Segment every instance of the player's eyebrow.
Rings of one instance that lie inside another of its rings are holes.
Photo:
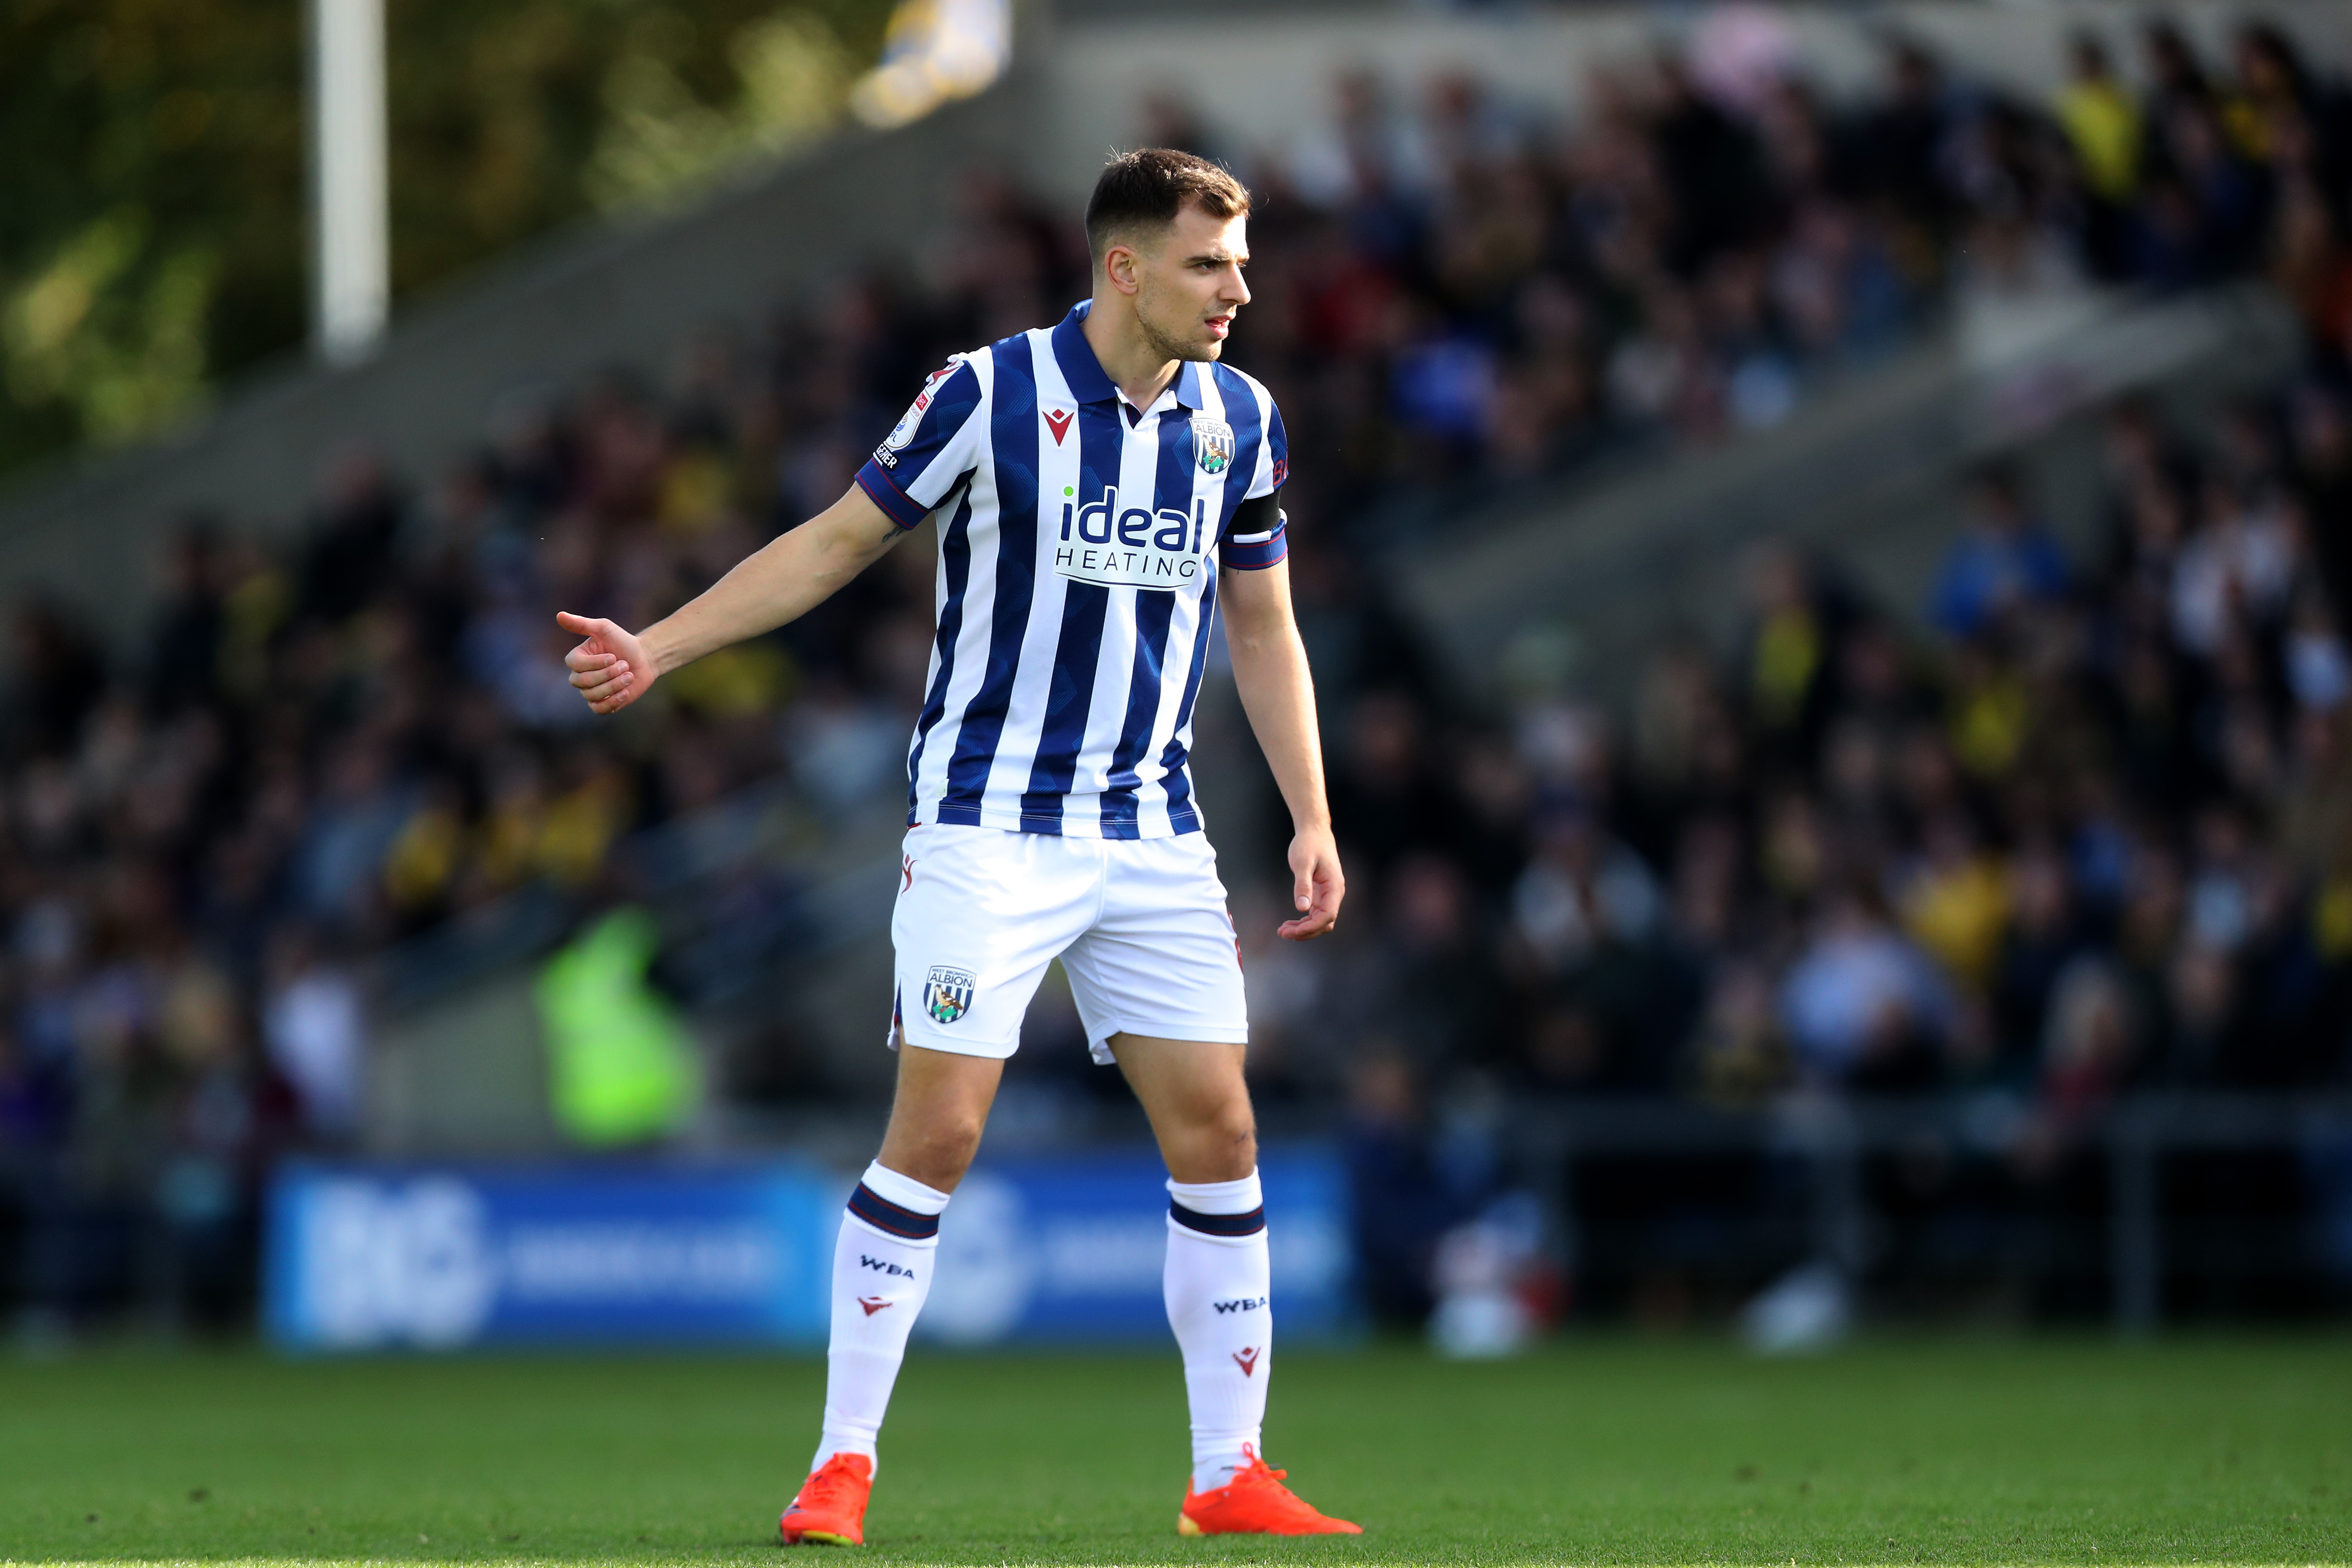
[[[1209,251],[1195,255],[1187,258],[1187,265],[1206,264],[1220,265],[1227,261],[1234,261],[1237,266],[1246,267],[1252,258],[1247,251],[1231,252],[1218,247]]]

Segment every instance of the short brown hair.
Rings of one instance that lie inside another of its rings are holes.
[[[1091,254],[1097,261],[1118,237],[1142,228],[1160,229],[1171,225],[1187,205],[1196,205],[1211,216],[1223,221],[1250,212],[1251,195],[1229,171],[1205,159],[1171,148],[1153,147],[1130,151],[1113,159],[1100,175],[1087,207],[1086,226]]]

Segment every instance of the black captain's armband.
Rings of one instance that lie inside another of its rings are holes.
[[[1270,535],[1276,529],[1280,517],[1278,503],[1280,489],[1276,489],[1263,497],[1244,500],[1235,507],[1226,531],[1228,540],[1261,540]]]

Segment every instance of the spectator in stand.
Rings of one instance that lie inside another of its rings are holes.
[[[1941,1072],[1941,1055],[1958,1029],[1957,1006],[1946,980],[1924,952],[1899,935],[1886,921],[1869,883],[1855,883],[1828,897],[1808,943],[1783,982],[1781,1005],[1784,1022],[1800,1067],[1811,1079],[1831,1085],[1877,1089],[1917,1088],[1934,1083]]]
[[[2083,241],[2089,269],[2102,279],[2120,278],[2126,271],[2126,219],[2139,194],[2146,159],[2146,125],[2140,108],[2115,75],[2105,46],[2095,34],[2082,33],[2071,41],[2069,81],[2057,96],[2054,110],[2077,165],[2087,201]]]
[[[1972,637],[2017,608],[2057,599],[2066,590],[2068,573],[2063,553],[2052,535],[2028,510],[2015,472],[1996,467],[1980,472],[1970,485],[1967,527],[1945,557],[1933,591],[1932,616],[1938,628],[1958,640]]]

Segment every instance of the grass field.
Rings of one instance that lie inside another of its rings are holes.
[[[1721,1346],[1593,1341],[1504,1364],[1441,1364],[1409,1348],[1283,1361],[1268,1446],[1310,1500],[1366,1525],[1361,1539],[1179,1541],[1172,1529],[1184,1467],[1181,1393],[1172,1357],[961,1357],[919,1352],[899,1389],[868,1532],[867,1560],[953,1563],[2315,1563],[2352,1561],[2352,1342],[2311,1339],[2113,1347],[2089,1342],[1874,1344],[1814,1362],[1757,1363]],[[283,1363],[255,1354],[168,1356],[121,1352],[40,1363],[0,1363],[0,1561],[199,1560],[684,1563],[775,1560],[772,1523],[804,1462],[822,1387],[817,1362],[745,1359],[573,1359]]]

